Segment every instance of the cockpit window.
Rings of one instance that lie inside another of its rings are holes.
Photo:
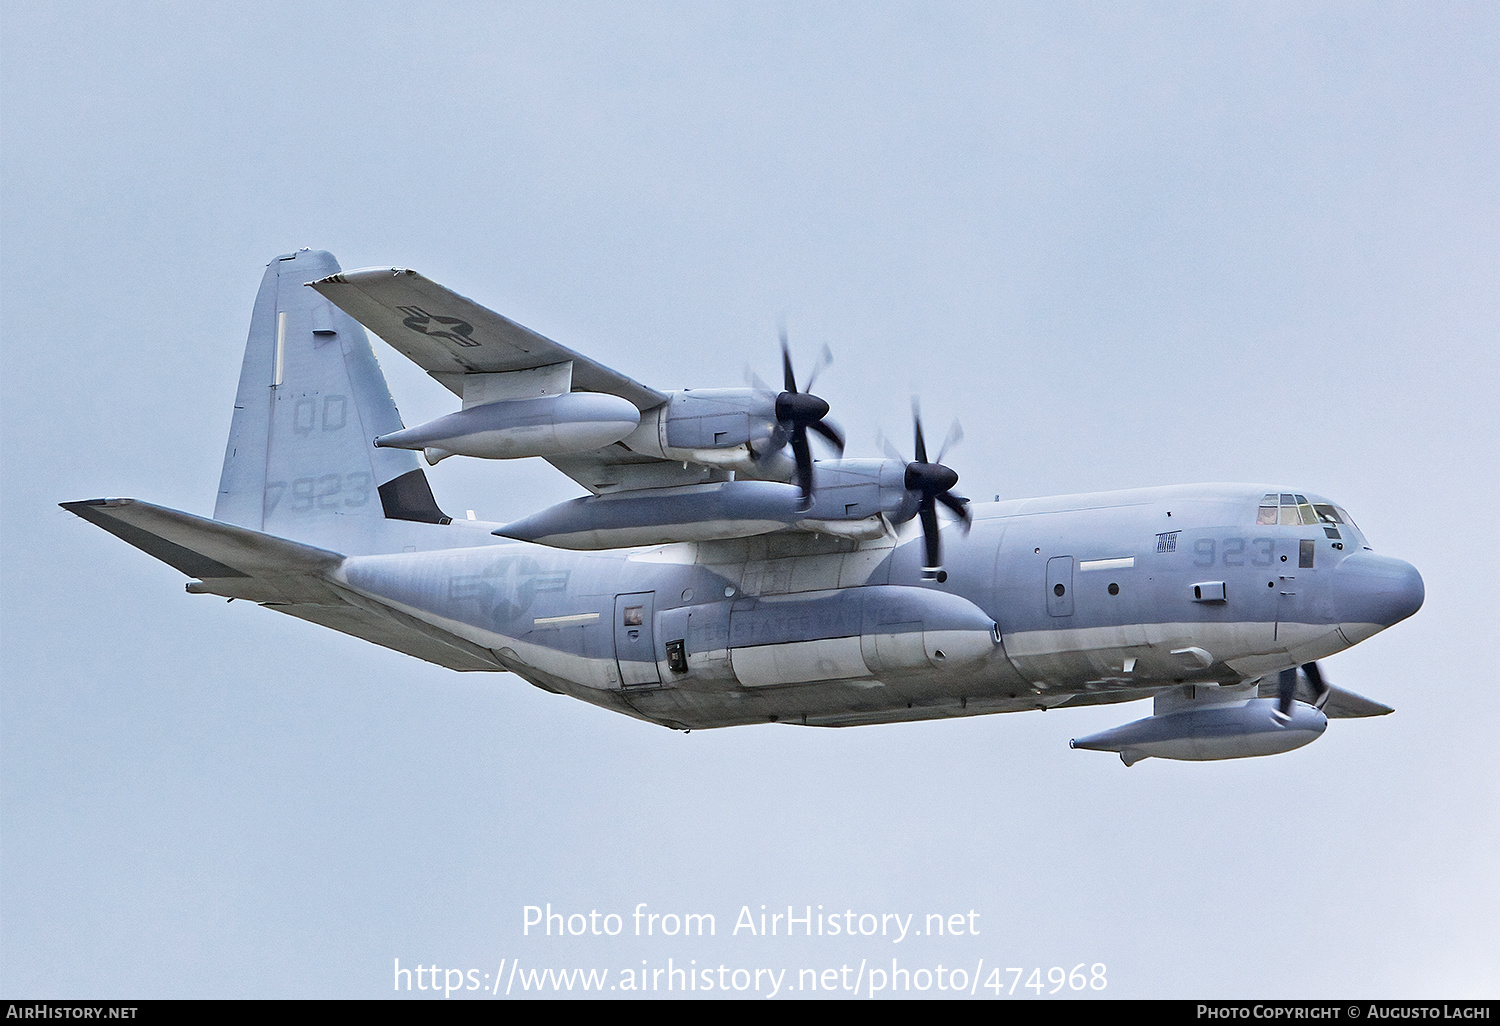
[[[1292,493],[1267,493],[1263,498],[1259,507],[1257,517],[1257,525],[1283,525],[1290,526],[1315,525],[1321,522],[1320,514],[1304,495]],[[1320,508],[1333,509],[1325,506]]]
[[[1264,496],[1258,510],[1257,525],[1283,525],[1292,526],[1317,523],[1317,518],[1312,507],[1303,496],[1292,493],[1269,493]]]
[[[1351,533],[1358,543],[1364,544],[1357,525],[1343,508],[1329,503],[1312,501],[1303,495],[1295,493],[1267,493],[1259,503],[1256,525],[1321,526],[1329,539],[1339,540]]]

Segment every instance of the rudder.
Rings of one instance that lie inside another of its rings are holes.
[[[340,271],[337,261],[327,252],[304,250],[275,259],[268,266],[255,303],[213,519],[282,537],[327,544],[349,553],[376,546],[386,519],[443,524],[450,522],[437,506],[415,452],[373,446],[375,436],[402,429],[402,422],[363,327],[304,284]]]

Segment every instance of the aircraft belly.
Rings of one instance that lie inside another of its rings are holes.
[[[1351,644],[1340,632],[1337,624],[1325,623],[1303,623],[1282,621],[1275,624],[1275,637],[1270,647],[1228,660],[1229,664],[1248,678],[1278,671],[1291,665],[1300,665],[1323,658],[1345,649]]]
[[[1275,641],[1275,622],[1177,622],[1169,623],[1113,625],[1018,631],[1005,635],[1006,652],[1022,674],[1031,680],[1051,682],[1061,686],[1100,682],[1151,686],[1191,677],[1214,676],[1209,670],[1226,662],[1233,667],[1256,654],[1278,658],[1277,668],[1285,665],[1286,649]]]
[[[1340,623],[1338,627],[1338,631],[1349,647],[1371,637],[1385,629],[1389,625],[1378,623]]]
[[[558,678],[574,685],[565,692],[578,696],[578,689],[609,690],[620,687],[613,657],[590,654],[608,648],[608,640],[600,623],[536,630],[522,637],[514,637],[385,598],[379,598],[383,603],[471,643],[493,651],[505,667],[526,676],[525,670],[539,670],[552,678]]]
[[[768,722],[834,726],[940,718],[1037,709],[1036,697],[1028,692],[1016,698],[1013,684],[1000,686],[976,673],[961,679],[941,680],[918,676],[882,679],[844,680],[745,687],[733,683],[705,686],[690,682],[627,693],[626,697],[642,717],[682,728],[705,728]]]
[[[1096,682],[1135,683],[1145,686],[1195,678],[1211,679],[1222,675],[1221,665],[1246,679],[1320,659],[1349,647],[1350,643],[1333,624],[1273,622],[1186,622],[1021,631],[1005,635],[1006,651],[1023,675],[1034,681],[1047,681],[1059,684]],[[1126,664],[1133,660],[1129,673]]]

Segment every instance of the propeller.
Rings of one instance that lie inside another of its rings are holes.
[[[963,431],[955,420],[935,460],[929,462],[917,401],[913,398],[914,461],[906,463],[904,485],[908,491],[918,493],[918,514],[923,530],[925,549],[924,578],[935,579],[941,568],[941,546],[936,505],[942,504],[962,523],[966,534],[972,523],[969,500],[950,491],[958,482],[958,473],[941,463],[949,448],[961,441]],[[891,451],[893,458],[900,459],[900,455]]]
[[[1292,708],[1297,687],[1298,667],[1281,671],[1278,683],[1278,706],[1274,715],[1277,721],[1284,725],[1290,721]],[[1323,679],[1320,668],[1316,662],[1310,662],[1300,667],[1300,671],[1313,692],[1314,698],[1313,705],[1320,710],[1330,694],[1330,689]]]
[[[844,436],[840,430],[825,419],[829,411],[829,403],[808,391],[799,391],[792,363],[786,330],[783,325],[780,334],[783,363],[784,390],[775,397],[775,414],[779,427],[790,442],[796,467],[797,480],[805,503],[810,505],[813,488],[813,464],[808,438],[809,429],[824,438],[842,455],[845,445]],[[832,352],[825,346],[818,363],[806,380],[807,389],[811,388],[818,374],[832,362]]]

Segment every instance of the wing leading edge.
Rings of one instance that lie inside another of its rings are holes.
[[[308,284],[393,346],[460,397],[464,396],[463,377],[470,374],[512,373],[572,362],[572,388],[621,396],[643,411],[664,403],[667,396],[504,317],[406,268],[369,268],[337,273]]]

